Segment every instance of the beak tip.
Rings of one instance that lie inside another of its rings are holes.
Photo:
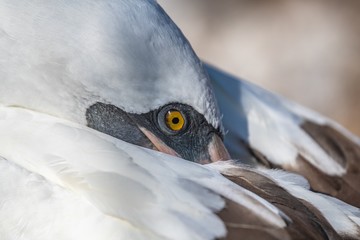
[[[208,149],[210,157],[210,162],[212,162],[228,160],[231,158],[223,142],[220,138],[220,137],[215,134],[214,135],[208,147]]]

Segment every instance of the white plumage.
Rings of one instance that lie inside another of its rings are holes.
[[[187,41],[176,26],[155,1],[141,0],[136,1],[116,0],[97,1],[93,0],[78,1],[70,0],[61,1],[53,0],[48,1],[0,0],[0,15],[2,19],[0,25],[0,63],[5,64],[0,70],[2,85],[0,89],[0,102],[4,104],[14,104],[41,111],[84,124],[84,112],[88,106],[96,102],[110,103],[132,113],[143,113],[172,102],[179,102],[191,105],[200,113],[216,128],[220,125],[219,114],[205,71]],[[34,94],[42,98],[33,98]]]
[[[310,110],[243,80],[241,80],[226,74],[210,66],[207,66],[220,107],[223,113],[223,123],[228,132],[226,141],[235,148],[234,151],[239,151],[240,149],[236,143],[240,138],[247,142],[255,149],[262,152],[270,161],[276,165],[296,165],[296,159],[299,153],[305,155],[310,162],[318,169],[334,176],[341,176],[346,170],[335,160],[306,132],[300,126],[306,121],[311,121],[321,125],[328,125],[337,130],[352,141],[360,146],[360,139],[352,134],[336,123]]]
[[[1,198],[0,203],[0,234],[3,239],[95,239],[211,239],[226,235],[224,223],[214,214],[224,207],[224,200],[219,196],[224,196],[250,209],[257,208],[257,214],[275,226],[282,227],[286,225],[279,215],[278,210],[262,199],[248,191],[228,181],[215,171],[210,171],[202,166],[157,152],[129,144],[80,125],[39,113],[19,108],[0,107],[0,163],[2,175],[0,183]]]

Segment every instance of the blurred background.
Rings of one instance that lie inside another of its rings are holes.
[[[158,1],[186,35],[200,58],[232,74],[243,78],[317,111],[337,121],[356,134],[360,136],[360,0],[307,0],[301,1],[289,0],[159,0]]]

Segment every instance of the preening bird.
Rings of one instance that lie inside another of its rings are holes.
[[[0,173],[0,237],[5,240],[85,239],[89,240],[108,239],[291,239],[310,238],[323,239],[360,238],[360,209],[327,195],[312,192],[306,180],[301,176],[279,170],[270,170],[256,166],[250,167],[241,163],[242,156],[251,160],[254,156],[275,166],[296,171],[295,152],[315,169],[322,166],[320,149],[334,147],[327,139],[314,136],[319,127],[299,128],[304,111],[296,111],[285,101],[279,101],[284,105],[272,104],[279,99],[270,94],[259,94],[260,89],[222,74],[210,66],[204,67],[181,32],[156,2],[151,0],[57,1],[0,0]],[[339,158],[326,155],[330,166],[321,172],[330,179],[337,179],[347,174],[347,164],[356,165],[358,154],[338,163]],[[342,142],[335,146],[335,154],[346,151],[337,147],[347,141],[355,150],[359,148],[359,141],[347,133],[342,133]],[[307,134],[317,141],[307,142],[290,134],[295,127],[299,134]],[[226,129],[225,141],[239,160],[232,161],[222,141]],[[266,147],[272,135],[279,147],[277,151]],[[248,128],[241,124],[231,125],[229,112]],[[223,129],[216,97],[223,112],[225,125]],[[215,83],[215,95],[211,87],[210,77]],[[288,124],[281,132],[281,119]],[[236,82],[245,88],[230,88]],[[343,130],[328,130],[335,135]],[[290,144],[280,140],[287,136]]]

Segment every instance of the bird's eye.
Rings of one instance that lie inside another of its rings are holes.
[[[163,132],[169,135],[175,135],[183,133],[187,129],[189,122],[188,116],[186,111],[179,110],[176,106],[170,105],[163,107],[157,114],[157,119],[158,125]]]
[[[170,110],[166,113],[165,118],[165,123],[168,128],[173,131],[177,132],[183,129],[185,125],[185,120],[183,116],[180,111],[176,110]]]

